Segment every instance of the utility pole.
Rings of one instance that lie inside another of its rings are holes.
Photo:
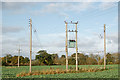
[[[32,51],[32,19],[30,17],[30,73],[31,71],[31,63]]]
[[[66,27],[66,70],[68,70],[68,32],[73,32],[75,32],[76,34],[76,71],[78,71],[78,60],[77,56],[78,52],[77,40],[77,26],[78,22],[72,22],[72,21],[69,23],[65,21]],[[70,24],[75,24],[75,25],[76,30],[74,31],[73,29],[72,31],[70,30],[68,31],[67,29],[67,25]],[[69,48],[70,48],[70,44],[69,44]],[[75,43],[75,40],[71,40],[74,41]],[[73,47],[71,47],[71,48],[75,48]],[[70,39],[69,42],[70,43]]]
[[[67,24],[68,24],[65,20],[66,30],[66,71],[68,71],[68,35]]]
[[[104,23],[104,70],[106,67],[106,25]]]
[[[78,71],[78,56],[77,58],[78,53],[77,40],[77,27],[78,21],[76,24],[76,32],[75,30],[76,34],[76,71]]]
[[[18,68],[19,66],[19,62],[20,50],[20,46],[19,44],[18,56]]]

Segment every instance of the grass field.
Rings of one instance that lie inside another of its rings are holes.
[[[118,65],[107,65],[107,67],[112,67],[112,69],[103,71],[95,72],[89,72],[75,73],[71,73],[57,74],[53,74],[41,75],[27,76],[22,77],[23,78],[118,78]],[[9,66],[3,66],[2,69],[2,78],[16,78],[16,74],[18,74],[22,72],[29,72],[29,66],[20,66],[19,68],[16,66],[11,66],[13,67]],[[34,71],[43,70],[50,69],[50,67],[54,67],[54,70],[56,67],[56,69],[58,68],[65,69],[65,66],[63,65],[59,66],[32,66],[32,70]],[[81,68],[84,67],[88,68],[93,67],[103,67],[103,65],[80,65],[77,67]],[[75,67],[75,65],[71,65],[68,67]],[[18,78],[22,78],[20,77],[18,77]]]

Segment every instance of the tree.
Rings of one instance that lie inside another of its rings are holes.
[[[40,55],[36,55],[36,60],[39,60],[41,62],[39,63],[44,63],[46,65],[52,65],[53,64],[53,60],[51,55],[46,52],[45,50],[40,50],[42,51],[38,51],[38,54]]]
[[[97,60],[93,58],[89,57],[90,58],[86,58],[88,59],[86,60],[88,65],[96,65],[97,64]]]
[[[25,57],[24,60],[24,65],[29,65],[29,61],[30,61],[28,57]]]
[[[65,55],[61,55],[60,59],[61,58],[66,58],[66,56]]]
[[[45,50],[41,50],[36,53],[40,54],[44,54],[48,52]]]
[[[53,60],[54,59],[58,59],[58,54],[51,54]]]
[[[53,64],[58,64],[58,54],[51,54],[51,56],[53,60]]]
[[[86,56],[82,53],[78,53],[78,64],[81,65],[85,65],[86,63],[86,59],[89,57],[87,56]]]
[[[18,56],[13,56],[11,59],[11,64],[13,65],[17,65],[18,61]]]
[[[71,58],[68,59],[68,64],[73,65],[77,64],[76,63],[76,60],[75,59],[71,57]]]
[[[2,64],[2,57],[0,57],[0,67]]]
[[[32,66],[36,66],[40,65],[40,61],[38,60],[32,60]]]
[[[107,56],[106,62],[107,64],[111,64],[115,63],[115,58],[109,53],[107,53],[106,58]]]
[[[94,57],[97,61],[99,66],[100,63],[100,59],[101,59],[100,55],[96,54]]]
[[[29,62],[29,58],[27,57],[25,57],[24,60],[25,63],[28,63]]]
[[[92,53],[89,55],[91,58],[95,58],[95,54],[94,56]]]
[[[14,66],[18,65],[18,56],[13,56],[10,54],[9,54],[4,57],[2,57],[2,65],[6,66],[10,65],[14,65]],[[20,59],[20,65],[25,65],[23,64],[28,65],[29,64],[28,61],[29,63],[29,58],[27,57],[24,58],[23,56],[20,56],[19,61]],[[6,60],[7,58],[7,62],[6,64]]]
[[[22,65],[24,65],[25,61],[24,62],[24,57],[22,56],[19,57],[20,63]]]
[[[81,65],[85,65],[86,64],[86,60],[88,57],[89,56],[82,54],[84,53],[77,53],[78,55],[78,64]],[[76,56],[76,53],[72,54],[71,57],[73,57],[75,60]]]
[[[60,59],[58,59],[58,64],[65,65],[66,63],[66,56],[65,55],[61,55]]]
[[[114,64],[119,64],[119,59],[120,53],[112,53],[114,54],[110,54],[114,57]]]
[[[58,60],[58,64],[63,65],[67,64],[66,63],[66,58],[59,58]]]
[[[2,66],[6,66],[7,65],[6,60],[6,58],[4,57],[2,57]]]
[[[11,63],[12,55],[11,54],[7,54],[5,58],[7,57],[7,63]]]

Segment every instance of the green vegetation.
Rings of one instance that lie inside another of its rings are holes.
[[[2,57],[2,66],[14,66],[18,65],[18,56],[13,56],[10,54],[9,54],[4,57]],[[29,65],[29,58],[27,57],[20,56],[19,58],[20,62],[20,65],[26,65],[24,66]]]
[[[36,55],[34,60],[32,60],[32,66],[47,65],[65,65],[66,57],[67,56],[63,55],[60,57],[59,58],[58,54],[50,54],[46,52],[48,51],[42,50],[41,50],[37,52],[37,55]],[[78,64],[81,65],[92,65],[103,64],[103,57],[100,57],[100,55],[96,55],[90,54],[91,55],[86,55],[82,53],[78,53]],[[18,56],[13,56],[9,54],[4,57],[2,57],[2,65],[5,66],[11,66],[9,65],[16,66],[18,63]],[[112,64],[119,64],[118,53],[111,53],[113,54],[107,53],[106,58],[107,56],[106,63],[107,65]],[[75,65],[76,63],[75,56],[76,58],[76,53],[74,53],[70,56],[68,56],[68,61],[69,65]],[[29,58],[21,56],[20,57],[20,65],[24,66],[28,66],[29,64]]]
[[[113,69],[111,69],[103,71],[94,72],[90,72],[74,73],[58,74],[53,74],[41,75],[25,76],[21,77],[24,78],[118,78],[118,65],[108,65],[106,66]],[[16,75],[22,72],[29,72],[29,66],[20,66],[19,68],[16,66],[3,66],[2,69],[2,77],[5,78],[16,78]],[[32,71],[39,71],[48,69],[52,68],[57,69],[57,68],[61,69],[65,69],[65,66],[63,65],[58,65],[54,66],[32,66]],[[88,68],[103,67],[103,65],[79,65],[79,68]],[[72,66],[72,68],[75,68],[75,65],[69,65],[69,70]]]
[[[66,69],[65,62],[66,57],[67,56],[63,55],[60,57],[56,54],[50,54],[46,52],[48,51],[42,50],[37,52],[38,54],[32,62],[32,72],[36,71],[40,72],[41,71],[48,71],[52,69],[57,70],[55,69],[61,69],[60,74],[56,74],[56,70],[55,72],[54,70],[55,73],[51,74],[46,73],[38,75],[32,75],[22,76],[22,78],[118,78],[118,64],[117,66],[118,62],[119,64],[118,53],[112,53],[114,54],[107,53],[106,57],[107,57],[106,61],[107,65],[107,67],[111,68],[112,66],[112,69],[104,70],[98,70],[95,68],[99,68],[102,67],[103,69],[103,58],[99,56],[101,55],[97,55],[89,54],[91,55],[86,55],[82,53],[78,53],[78,67],[83,69],[84,68],[89,69],[87,68],[92,68],[96,69],[96,71],[85,71],[78,73],[74,72],[70,72],[66,73],[65,70]],[[20,57],[20,66],[18,69],[17,64],[18,60],[18,56],[13,56],[9,54],[4,57],[0,58],[0,61],[2,58],[2,77],[5,78],[17,78],[17,74],[19,75],[21,73],[29,73],[29,58],[21,56]],[[75,57],[76,53],[73,53],[72,55],[68,57],[69,68],[70,70],[73,69],[75,70],[75,63],[76,65]],[[18,77],[18,78],[20,78],[20,76]]]

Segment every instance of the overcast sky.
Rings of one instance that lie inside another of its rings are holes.
[[[29,20],[30,16],[32,18],[33,36],[33,51],[32,58],[35,58],[36,52],[43,49],[47,50],[48,53],[56,53],[60,56],[65,53],[65,25],[64,21],[78,21],[78,52],[93,52],[102,51],[104,50],[103,39],[101,39],[99,35],[101,34],[103,36],[104,23],[105,24],[106,24],[107,47],[107,52],[117,52],[118,50],[118,3],[116,2],[65,2],[18,2],[20,3],[14,2],[6,2],[2,3],[2,34],[1,33],[0,35],[2,35],[2,56],[6,54],[18,55],[18,53],[19,43],[21,46],[21,55],[29,57],[29,30]],[[68,39],[74,39],[75,35],[76,34],[70,34]],[[69,49],[69,55],[71,55],[74,51],[75,53],[75,49]],[[70,29],[74,29],[73,25],[68,25],[69,30]],[[98,54],[103,55],[103,52]],[[33,31],[36,30],[36,32]],[[96,54],[98,53],[93,53]]]

